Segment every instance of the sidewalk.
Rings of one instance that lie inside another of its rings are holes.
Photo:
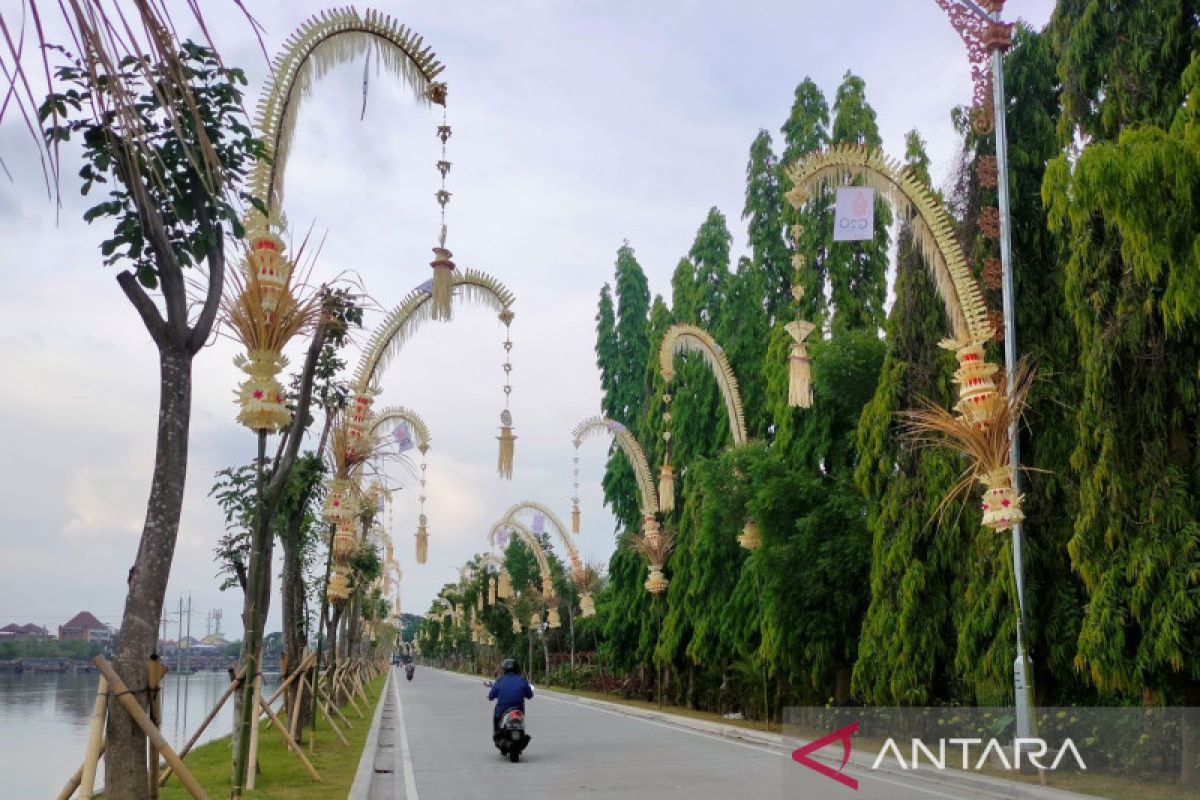
[[[394,669],[389,669],[387,681],[376,709],[355,777],[349,795],[350,800],[400,800],[404,799],[401,753],[399,709],[394,684],[396,674]]]

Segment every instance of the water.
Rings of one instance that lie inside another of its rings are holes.
[[[99,675],[93,674],[26,673],[22,674],[0,674],[0,797],[20,800],[55,797],[81,763],[87,743],[88,731]],[[184,744],[228,687],[228,675],[223,672],[199,672],[191,675],[168,674],[164,681],[162,705],[163,714],[162,733],[176,750]],[[231,698],[202,736],[200,743],[227,735],[231,731],[233,702]],[[263,693],[268,696],[278,686],[278,675],[266,674],[263,680]]]

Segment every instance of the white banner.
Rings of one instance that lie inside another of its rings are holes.
[[[835,215],[834,241],[864,241],[874,239],[874,189],[867,187],[844,187],[837,187]]]

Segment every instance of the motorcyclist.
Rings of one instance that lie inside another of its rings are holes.
[[[501,665],[502,675],[492,684],[488,697],[489,701],[496,701],[493,719],[493,729],[497,732],[502,717],[508,710],[517,709],[524,713],[525,707],[525,700],[533,698],[533,688],[522,675],[519,664],[513,658],[505,658]]]
[[[415,665],[411,662],[405,663],[405,670],[407,680],[412,680],[415,669]]]

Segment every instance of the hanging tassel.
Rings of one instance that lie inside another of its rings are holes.
[[[499,598],[504,599],[509,599],[512,595],[513,589],[510,578],[507,572],[502,572],[498,582],[498,586],[497,593]]]
[[[425,515],[421,515],[416,537],[416,559],[418,564],[425,564],[427,560],[428,546],[428,535]]]
[[[435,320],[450,320],[452,316],[452,305],[453,275],[456,266],[451,259],[452,253],[443,247],[435,247],[434,251],[436,258],[430,263],[433,269],[432,288],[432,302],[431,317]]]
[[[581,521],[581,511],[576,501],[571,513],[572,519],[572,533],[576,534],[580,533]]]
[[[516,438],[513,433],[511,413],[507,409],[501,413],[501,434],[498,438],[499,443],[498,472],[501,478],[512,479],[515,443]]]
[[[512,624],[512,629],[513,633],[518,634],[522,632],[522,626],[520,621],[514,617]]]
[[[811,371],[810,362],[804,345],[799,343],[793,346],[789,359],[789,403],[790,407],[811,408],[813,400],[811,381]]]
[[[551,607],[548,611],[547,618],[548,628],[555,629],[561,627],[561,621],[559,612],[556,607]]]
[[[596,612],[594,600],[590,593],[585,593],[580,597],[581,617],[588,618],[595,616]]]
[[[495,582],[489,578],[488,583],[488,604],[495,606],[497,599],[497,588]]]
[[[664,513],[669,513],[675,509],[675,476],[673,468],[669,463],[664,463],[660,469],[658,492],[659,498],[659,508]]]
[[[801,408],[811,408],[813,401],[813,393],[811,379],[811,367],[805,343],[806,338],[816,327],[810,323],[805,321],[795,321],[788,324],[785,328],[795,341],[789,356],[789,406]]]
[[[478,595],[477,610],[481,613],[484,609],[484,598],[482,592]]]

